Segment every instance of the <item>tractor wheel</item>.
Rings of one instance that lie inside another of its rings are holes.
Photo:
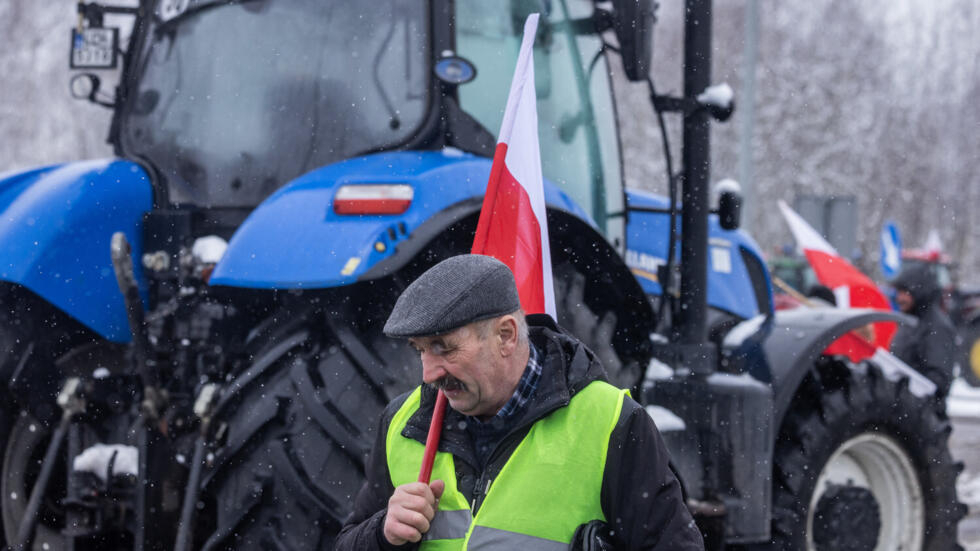
[[[957,549],[957,524],[966,508],[956,500],[955,482],[961,466],[953,463],[946,444],[951,430],[948,419],[932,405],[933,397],[917,397],[908,390],[908,380],[889,381],[873,364],[850,366],[839,360],[824,358],[805,380],[781,427],[774,455],[772,546],[766,548],[814,551],[870,551],[876,549],[896,549],[946,551]]]
[[[2,477],[0,481],[0,489],[3,493],[2,515],[4,531],[10,539],[15,539],[36,479],[40,472],[41,464],[51,436],[51,427],[42,424],[25,411],[21,411],[16,416],[3,456]],[[66,547],[60,531],[64,525],[65,517],[61,501],[66,496],[65,475],[67,471],[66,454],[63,448],[57,459],[53,474],[41,503],[39,518],[32,546],[33,550],[58,550]]]
[[[213,511],[203,517],[213,519],[213,526],[198,526],[196,548],[204,550],[227,549],[329,549],[350,508],[363,480],[363,469],[380,413],[391,398],[415,384],[417,377],[399,380],[395,375],[402,366],[415,366],[416,356],[395,340],[387,343],[376,328],[368,337],[320,310],[296,315],[285,310],[264,326],[252,364],[228,385],[233,394],[222,399],[216,412],[216,423],[227,432],[202,482],[202,509]]]
[[[215,417],[223,441],[202,481],[202,497],[195,547],[204,551],[240,549],[329,549],[350,509],[364,478],[363,471],[381,412],[390,400],[420,383],[418,356],[406,343],[384,337],[380,330],[400,289],[422,271],[415,269],[390,284],[350,289],[345,299],[324,300],[338,307],[307,307],[305,314],[286,307],[253,331],[253,360],[230,384],[233,394],[222,398]],[[610,312],[580,312],[576,318],[596,322],[584,341],[601,357],[615,358],[606,326],[616,318]],[[567,283],[558,284],[558,305],[588,310],[581,300],[583,281],[571,269],[562,268]],[[430,258],[425,264],[432,265],[438,258]]]
[[[61,412],[55,401],[55,396],[64,377],[63,370],[91,373],[90,354],[103,343],[93,342],[93,335],[52,307],[25,293],[8,290],[0,291],[0,375],[0,393],[4,398],[0,408],[0,451],[2,455],[2,469],[0,473],[0,506],[5,543],[12,545],[25,510],[54,426],[58,421]],[[61,503],[66,491],[67,451],[63,448],[42,501],[32,549],[57,550],[65,547],[61,534],[64,524],[64,510]],[[10,389],[11,379],[16,375],[18,379],[17,388]]]
[[[633,360],[622,361],[614,346],[613,339],[618,320],[615,312],[611,310],[597,314],[586,305],[587,281],[585,276],[577,271],[570,263],[561,263],[553,268],[555,280],[556,306],[558,313],[558,324],[581,340],[591,350],[595,352],[609,376],[609,382],[621,388],[630,388],[639,381],[640,365]]]
[[[8,308],[6,301],[10,295],[6,293],[0,293],[0,324],[0,373],[5,378],[0,382],[6,394],[8,379],[16,368],[16,360],[23,355],[25,347],[23,332],[19,330],[19,323],[15,323],[18,312]],[[15,419],[16,412],[6,407],[0,407],[0,449],[6,450],[12,423]],[[1,486],[2,494],[0,498],[0,510],[2,510],[4,534],[12,538],[16,533],[16,526],[11,533],[7,519],[7,513],[13,506],[12,499],[9,492]],[[6,545],[8,537],[3,537],[0,541],[0,545]]]
[[[980,387],[980,321],[977,321],[961,329],[960,336],[962,340],[962,352],[960,362],[962,376],[969,385],[975,387]]]
[[[21,361],[33,363],[37,359],[53,364],[58,346],[37,336],[46,334],[42,329],[50,318],[43,318],[39,313],[45,308],[31,309],[21,294],[5,289],[0,294],[0,360],[1,394],[6,396],[0,408],[0,449],[2,453],[2,470],[0,474],[0,507],[2,511],[3,543],[13,543],[21,519],[50,436],[47,425],[38,421],[28,412],[13,404],[14,394],[8,386],[18,369],[22,372],[31,369],[31,365],[20,366]],[[42,502],[41,517],[33,549],[61,549],[58,531],[62,519],[57,502],[64,496],[64,484],[59,489],[55,480],[48,497]],[[57,410],[53,397],[41,407],[53,415]],[[66,472],[63,463],[58,472]]]

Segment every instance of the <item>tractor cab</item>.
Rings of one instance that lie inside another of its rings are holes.
[[[601,31],[614,25],[611,15],[588,0],[550,2],[515,0],[502,5],[475,0],[336,4],[309,0],[282,2],[273,0],[225,1],[193,0],[178,2],[143,2],[126,55],[110,138],[120,156],[140,162],[152,174],[157,208],[195,208],[224,213],[232,226],[274,192],[303,174],[333,163],[382,152],[456,149],[483,157],[492,157],[525,15],[543,13],[534,53],[543,174],[582,208],[609,242],[621,247],[624,233],[624,195],[618,136],[604,40]]]

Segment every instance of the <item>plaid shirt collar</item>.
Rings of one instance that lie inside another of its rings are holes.
[[[539,352],[535,346],[529,342],[529,360],[520,380],[511,398],[494,417],[486,422],[482,422],[475,418],[468,418],[478,425],[485,425],[490,424],[497,425],[502,421],[507,421],[516,414],[523,410],[533,395],[538,385],[542,369]]]

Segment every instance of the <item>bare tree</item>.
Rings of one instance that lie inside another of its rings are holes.
[[[980,7],[973,0],[852,2],[832,0],[805,3],[761,0],[755,131],[753,143],[755,217],[752,231],[767,249],[792,241],[774,205],[777,199],[791,200],[799,194],[852,195],[858,197],[860,266],[875,274],[879,231],[885,219],[897,220],[909,245],[921,244],[931,227],[940,230],[946,249],[960,261],[962,279],[980,283],[980,232],[975,211],[980,190],[980,179],[974,170],[980,155],[980,111],[976,99],[980,90],[980,44],[973,38],[980,27]],[[650,111],[644,91],[620,85],[618,95],[629,186],[664,191],[663,161],[657,152],[659,138],[653,116],[637,116]],[[741,59],[744,37],[744,2],[715,1],[713,71],[715,82],[728,81],[736,90],[742,74]],[[655,44],[654,77],[661,91],[680,91],[683,2],[662,2]],[[736,176],[739,110],[731,122],[712,127],[712,179]],[[679,119],[669,121],[673,153],[679,156]]]
[[[897,220],[908,244],[921,244],[931,227],[939,230],[947,250],[960,261],[963,279],[980,284],[980,177],[974,167],[980,166],[980,42],[974,38],[980,26],[980,4],[972,0],[898,0],[789,2],[761,0],[755,131],[752,150],[755,169],[753,233],[767,249],[789,241],[775,206],[776,199],[791,199],[798,194],[856,195],[861,213],[858,238],[865,270],[875,271],[878,232],[884,219]],[[73,3],[14,1],[0,2],[0,31],[14,42],[0,53],[0,74],[5,75],[0,113],[0,171],[71,160],[112,155],[105,141],[110,116],[108,110],[69,97],[68,41],[70,28],[77,23]],[[617,94],[628,185],[665,192],[665,174],[658,130],[644,86],[628,86],[618,77]],[[737,90],[742,76],[745,5],[739,0],[715,0],[713,70],[715,82],[727,81]],[[662,2],[656,31],[653,75],[660,93],[680,93],[682,69],[683,2]],[[737,176],[739,110],[730,123],[714,125],[712,133],[713,179]],[[667,117],[674,157],[680,157],[680,120],[675,116]],[[113,72],[100,72],[108,92],[112,90]]]

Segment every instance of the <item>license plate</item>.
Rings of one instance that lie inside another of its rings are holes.
[[[70,64],[71,69],[114,69],[117,63],[118,28],[89,27],[81,30],[72,29]]]

